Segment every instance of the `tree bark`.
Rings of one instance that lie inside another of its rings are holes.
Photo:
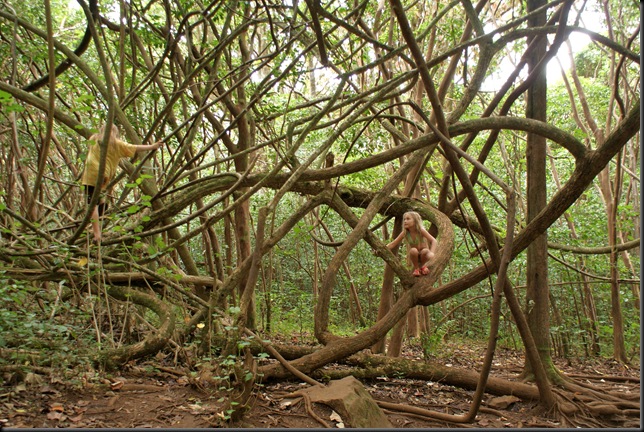
[[[554,372],[550,349],[550,331],[547,242],[547,233],[543,232],[527,247],[527,269],[526,314],[530,330],[539,352],[539,356],[551,377]],[[546,160],[546,138],[529,132],[527,138],[527,222],[532,221],[543,209],[547,203]],[[547,101],[547,86],[545,68],[539,69],[539,64],[545,56],[547,39],[541,38],[532,41],[534,47],[528,59],[529,73],[538,73],[527,93],[527,104],[526,117],[542,121],[546,121]],[[529,26],[536,27],[545,25],[546,19],[545,11],[528,19]],[[546,4],[546,0],[528,0],[528,12],[531,12]],[[525,375],[531,376],[532,368],[527,355]]]

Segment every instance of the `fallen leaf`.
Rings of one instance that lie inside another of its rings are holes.
[[[512,395],[503,396],[494,398],[489,401],[488,404],[491,408],[498,409],[506,409],[510,405],[521,400],[517,397]]]
[[[40,392],[43,394],[47,394],[56,395],[60,396],[62,394],[55,389],[47,385],[45,385],[40,388]]]
[[[111,390],[118,390],[122,388],[124,384],[124,382],[120,381],[116,381],[111,383],[110,382],[110,386]]]
[[[70,417],[69,420],[74,423],[76,423],[82,420],[83,415],[82,413],[79,415],[74,417]]]
[[[88,407],[81,407],[77,406],[73,408],[74,413],[79,414],[81,414],[87,411]]]
[[[25,378],[25,383],[29,385],[36,385],[41,384],[43,380],[41,376],[30,372],[29,374],[28,372]]]
[[[296,399],[284,399],[280,404],[280,408],[284,409],[285,408],[289,407],[295,403],[295,401],[299,400],[299,398],[294,398]]]
[[[63,412],[64,412],[64,408],[63,404],[56,402],[52,402],[50,405],[50,411]]]
[[[67,418],[64,414],[60,412],[53,411],[48,413],[47,413],[46,417],[50,420],[54,420],[61,421],[65,420]]]
[[[192,414],[200,414],[205,408],[204,406],[197,404],[187,404],[188,408],[190,409]]]

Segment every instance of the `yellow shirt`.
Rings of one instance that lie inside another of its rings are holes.
[[[136,152],[136,146],[117,139],[115,145],[108,148],[103,182],[100,187],[105,187],[114,176],[120,159],[126,157],[132,157]],[[100,143],[95,141],[89,145],[89,152],[86,160],[85,167],[82,179],[82,184],[92,186],[96,185],[97,178],[100,160]]]

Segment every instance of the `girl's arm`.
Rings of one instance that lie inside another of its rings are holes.
[[[428,240],[429,249],[431,253],[435,253],[435,250],[437,245],[437,241],[425,228],[421,228],[421,232],[424,237]]]
[[[391,242],[386,245],[387,248],[391,250],[395,247],[399,245],[402,241],[405,235],[406,231],[403,229],[399,235]]]
[[[137,152],[144,151],[149,151],[158,149],[163,143],[163,141],[158,141],[153,144],[147,145],[134,145],[134,148],[135,146]]]

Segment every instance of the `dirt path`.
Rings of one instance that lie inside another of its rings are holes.
[[[10,384],[5,380],[0,389],[0,426],[22,428],[47,428],[60,427],[85,428],[203,428],[224,426],[238,428],[319,428],[323,426],[308,414],[302,402],[283,397],[303,387],[299,382],[273,383],[260,387],[254,404],[241,422],[230,425],[223,422],[225,416],[220,400],[222,393],[213,388],[196,388],[187,377],[156,369],[152,363],[131,368],[120,377],[96,378],[92,384],[84,377],[66,382],[38,375],[26,375],[21,382]],[[531,414],[536,403],[523,401],[516,398],[486,395],[482,409],[473,424],[459,425],[400,413],[385,411],[395,428],[439,428],[466,427],[488,428],[523,427],[560,428],[559,424],[549,419]],[[435,382],[383,377],[363,384],[376,400],[410,405],[427,409],[458,414],[468,409],[473,392]],[[568,375],[608,391],[640,394],[639,368],[626,368],[611,361],[595,361],[573,364],[560,360],[557,366]],[[495,361],[494,375],[509,378],[518,375],[521,369],[522,355],[509,351],[499,351]],[[330,424],[337,425],[339,421],[330,408],[316,403],[313,408],[316,414]],[[469,364],[464,356],[454,367],[477,367],[475,363]],[[639,427],[638,423],[621,427]]]

